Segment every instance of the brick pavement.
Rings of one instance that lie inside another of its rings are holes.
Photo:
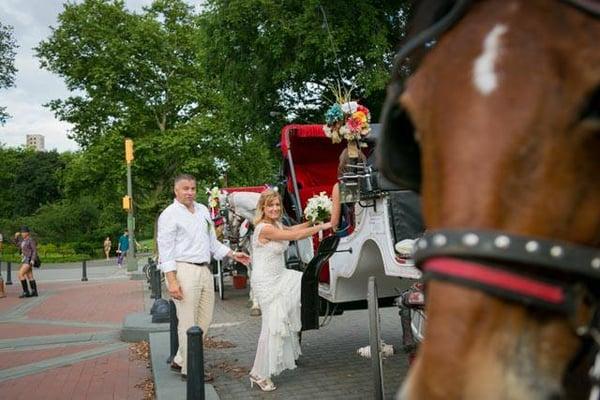
[[[278,387],[273,393],[263,393],[256,388],[250,389],[247,376],[238,376],[226,370],[233,366],[243,367],[249,370],[252,365],[260,328],[260,317],[249,317],[249,310],[246,306],[246,291],[237,290],[227,287],[225,301],[216,301],[214,324],[209,331],[209,336],[219,339],[233,342],[237,347],[225,349],[205,349],[205,363],[215,376],[214,385],[221,399],[372,399],[374,391],[370,359],[365,359],[357,355],[356,350],[369,342],[367,310],[347,312],[332,319],[330,324],[318,330],[303,333],[302,342],[302,355],[299,360],[297,370],[287,371],[272,379]],[[383,362],[386,399],[392,399],[407,372],[408,360],[405,354],[398,352]],[[397,309],[393,308],[381,309],[382,336],[386,343],[393,344],[397,351],[401,347],[401,329]],[[238,325],[217,327],[225,323],[239,323]]]
[[[87,282],[78,282],[72,279],[74,271],[55,270],[45,275],[55,281],[38,279],[41,297],[19,300],[20,285],[8,286],[8,297],[0,300],[0,398],[13,400],[33,398],[55,399],[143,399],[143,390],[135,385],[152,376],[144,361],[131,359],[127,345],[119,341],[118,335],[123,319],[128,313],[144,311],[144,302],[142,281],[129,281],[124,272],[118,271],[113,267],[107,267],[98,277]]]

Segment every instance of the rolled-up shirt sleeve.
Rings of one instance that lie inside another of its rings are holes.
[[[159,268],[165,273],[177,270],[176,269],[175,250],[175,245],[177,230],[176,221],[167,214],[169,213],[162,213],[158,219],[157,236],[157,243],[159,254]]]

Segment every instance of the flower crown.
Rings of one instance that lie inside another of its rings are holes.
[[[325,119],[326,125],[322,126],[327,137],[331,138],[333,143],[340,143],[344,138],[348,141],[356,141],[367,137],[371,131],[369,123],[371,118],[369,110],[364,106],[359,104],[355,101],[349,101],[347,102],[339,101],[332,105],[325,115]]]

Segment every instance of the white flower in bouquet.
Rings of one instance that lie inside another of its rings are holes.
[[[307,220],[313,223],[319,222],[323,222],[328,221],[331,217],[332,208],[333,204],[331,199],[327,196],[326,192],[321,192],[320,194],[314,196],[308,200],[307,205],[304,211],[304,215]]]

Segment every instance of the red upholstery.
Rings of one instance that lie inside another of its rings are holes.
[[[289,150],[295,173],[302,210],[306,207],[307,200],[323,191],[330,197],[332,188],[337,180],[337,170],[340,154],[345,147],[345,143],[334,144],[325,135],[321,125],[289,125],[283,128],[281,136],[281,148],[285,163],[289,163],[290,159]],[[329,283],[329,265],[327,262],[320,271],[319,281]],[[285,168],[288,180],[287,188],[290,193],[295,193],[290,170],[290,163]],[[318,241],[315,236],[313,241],[315,250],[317,249]]]

